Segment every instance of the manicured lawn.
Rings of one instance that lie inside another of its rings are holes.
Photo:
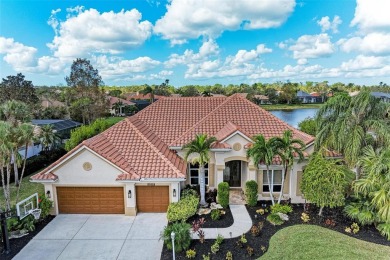
[[[266,110],[287,110],[296,109],[315,108],[319,108],[323,105],[321,104],[293,104],[289,105],[285,104],[274,104],[272,105],[260,105],[260,107]]]
[[[40,194],[44,194],[44,188],[43,184],[37,183],[33,183],[29,181],[30,176],[28,176],[23,178],[19,197],[19,201],[26,198],[31,195],[37,192]],[[10,184],[11,194],[11,206],[15,205],[17,188],[14,184]],[[2,186],[0,187],[0,208],[4,210],[5,204],[4,194]]]
[[[271,238],[269,248],[266,254],[259,259],[389,259],[390,253],[390,247],[367,242],[350,237],[335,231],[332,231],[322,227],[311,225],[297,225],[293,226],[287,227],[279,231]]]
[[[126,118],[124,117],[108,117],[104,119],[106,120],[104,121],[106,121],[111,125],[113,125],[123,120],[124,119]]]

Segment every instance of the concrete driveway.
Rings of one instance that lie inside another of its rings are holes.
[[[159,238],[160,234],[167,222],[165,213],[139,213],[136,217],[132,217],[120,215],[59,215],[52,221],[24,247],[14,259],[18,260],[23,259],[29,260],[72,259],[147,259],[155,260],[160,258],[163,243]]]

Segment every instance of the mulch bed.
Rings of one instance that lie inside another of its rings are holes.
[[[211,259],[225,259],[227,251],[231,251],[233,255],[233,259],[256,259],[265,253],[261,249],[261,247],[268,248],[270,238],[278,231],[288,226],[302,224],[301,215],[304,210],[304,204],[293,204],[293,212],[289,214],[289,221],[279,226],[274,226],[265,220],[268,213],[261,215],[257,214],[256,210],[262,207],[261,204],[267,204],[268,209],[269,202],[260,201],[257,206],[253,207],[246,206],[253,223],[256,224],[261,221],[264,221],[264,226],[259,236],[257,237],[252,236],[250,232],[246,233],[247,244],[242,248],[238,247],[236,243],[240,238],[235,238],[231,239],[225,238],[218,253],[213,256],[210,249],[215,240],[209,239],[202,245],[198,240],[192,240],[190,249],[195,249],[196,253],[196,259],[203,259],[201,255],[206,255],[210,252]],[[385,237],[381,236],[379,232],[373,225],[369,226],[361,226],[358,234],[349,234],[344,231],[346,227],[351,225],[353,221],[343,215],[342,208],[332,209],[323,209],[323,216],[318,216],[319,209],[311,204],[306,213],[310,215],[310,220],[308,224],[317,225],[339,232],[358,239],[374,243],[390,246],[390,242]],[[172,252],[164,245],[163,250],[160,258],[166,260],[172,259]],[[187,259],[184,252],[176,253],[176,259]],[[247,245],[254,249],[254,254],[249,256],[246,249]],[[328,219],[332,220],[335,226],[326,225],[325,222]]]
[[[190,224],[192,224],[194,220],[195,221],[200,219],[203,218],[205,219],[205,223],[202,228],[224,228],[229,227],[233,224],[234,220],[230,209],[229,207],[225,209],[222,209],[226,212],[223,216],[222,214],[220,219],[215,221],[211,219],[211,214],[203,215],[195,215],[187,220],[186,222]]]
[[[53,216],[49,215],[49,216],[45,218],[46,219],[40,221],[35,224],[35,230],[31,232],[27,235],[20,238],[10,239],[10,243],[11,251],[9,254],[0,254],[0,258],[3,260],[10,260],[16,255],[27,245],[29,241],[35,237],[43,228],[55,218],[55,216]],[[3,245],[1,242],[1,237],[0,240],[0,252],[4,251],[3,250]]]

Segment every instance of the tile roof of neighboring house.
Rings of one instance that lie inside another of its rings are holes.
[[[150,93],[146,94],[142,94],[138,92],[134,92],[136,93],[126,93],[122,95],[126,97],[126,99],[131,100],[147,100],[151,98]],[[166,96],[154,95],[154,99],[156,100],[160,99],[167,98]]]
[[[41,97],[41,106],[45,108],[54,107],[65,107],[65,104],[64,103],[57,100],[52,99],[43,97],[42,99]]]
[[[108,97],[110,108],[112,108],[114,104],[118,102],[122,102],[124,106],[125,105],[134,105],[136,104],[132,102],[121,98],[110,96],[108,96]]]
[[[297,93],[297,97],[311,97],[311,95],[303,91],[299,90]]]
[[[321,96],[320,93],[316,92],[311,92],[310,95],[314,97],[320,97]]]
[[[269,100],[268,96],[262,95],[255,95],[253,96],[255,99],[264,100]]]
[[[168,98],[159,100],[137,114],[122,121],[98,135],[85,141],[58,161],[40,173],[32,177],[37,179],[43,174],[50,172],[52,168],[84,145],[117,166],[123,173],[118,176],[118,180],[137,180],[141,178],[185,178],[186,164],[169,146],[181,146],[193,139],[196,134],[205,133],[211,136],[216,136],[220,141],[238,130],[250,139],[253,135],[262,134],[267,138],[282,135],[285,130],[293,131],[294,138],[299,138],[306,144],[313,142],[315,138],[294,128],[238,94],[227,97],[208,97]],[[216,142],[213,148],[231,149],[228,144],[221,142]]]

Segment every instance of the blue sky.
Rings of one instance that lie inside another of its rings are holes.
[[[390,20],[387,13],[390,8],[390,1],[382,0],[333,1],[321,0],[174,0],[167,1],[145,0],[83,1],[59,0],[35,1],[1,0],[0,5],[0,58],[1,78],[21,72],[36,85],[50,85],[65,84],[64,77],[68,75],[72,61],[77,58],[87,58],[99,71],[107,85],[157,84],[168,78],[175,87],[190,84],[219,84],[287,81],[322,81],[367,84],[390,83]]]

